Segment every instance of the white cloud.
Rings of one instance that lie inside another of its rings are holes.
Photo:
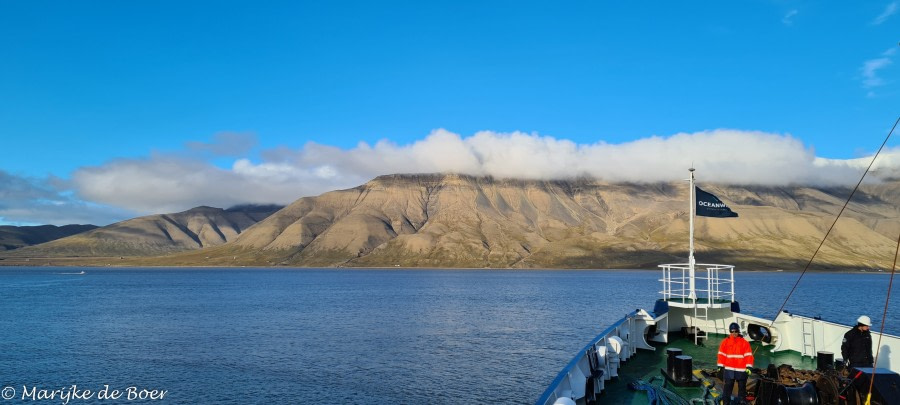
[[[898,11],[898,1],[893,1],[887,5],[884,11],[871,22],[872,25],[879,25],[883,23],[890,17]]]
[[[327,180],[319,180],[312,170],[300,167],[274,163],[254,165],[243,159],[236,161],[230,170],[219,168],[202,161],[168,156],[159,156],[151,159],[120,159],[99,167],[82,168],[73,174],[72,182],[77,189],[79,196],[85,199],[111,205],[125,207],[143,213],[163,213],[180,211],[202,205],[208,205],[223,208],[245,203],[283,203],[292,201],[300,196],[319,193],[330,184]]]
[[[239,159],[227,170],[198,159],[157,155],[146,159],[120,159],[98,167],[83,168],[74,173],[71,182],[82,199],[145,213],[175,212],[201,205],[224,207],[245,203],[289,203],[301,197],[356,186],[382,174],[450,172],[501,178],[556,179],[591,176],[610,181],[650,182],[678,180],[686,176],[686,169],[692,165],[698,169],[698,179],[708,182],[781,185],[796,184],[853,184],[862,172],[865,160],[829,160],[816,158],[811,150],[789,135],[723,129],[692,133],[681,133],[666,137],[656,136],[620,144],[577,144],[569,140],[518,132],[504,133],[485,131],[466,137],[440,129],[411,144],[401,145],[385,140],[372,145],[361,143],[355,148],[343,149],[311,142],[298,150],[282,148],[263,152],[262,162]],[[886,156],[882,169],[899,166],[897,159],[889,162]]]
[[[0,171],[0,224],[53,224],[88,223],[103,225],[140,215],[176,212],[203,205],[225,208],[239,204],[288,204],[299,198],[357,186],[379,175],[402,173],[458,173],[499,178],[560,179],[587,176],[613,182],[641,182],[676,181],[686,177],[686,169],[694,165],[699,181],[744,184],[787,185],[792,184],[853,185],[870,162],[870,158],[839,160],[817,158],[811,149],[791,135],[724,129],[650,137],[620,144],[605,143],[578,144],[569,140],[520,132],[506,133],[483,131],[467,137],[440,129],[411,144],[400,145],[384,139],[373,145],[362,143],[348,150],[311,142],[299,149],[278,148],[261,152],[262,160],[257,162],[244,158],[236,159],[230,168],[219,168],[200,156],[188,154],[155,155],[142,159],[118,159],[100,166],[80,168],[69,181],[56,178],[39,179],[20,177]],[[900,177],[900,149],[884,151],[874,169],[879,176]]]
[[[788,11],[784,17],[782,19],[782,23],[785,25],[789,25],[787,26],[793,25],[793,17],[794,17],[798,14],[798,10],[797,9],[793,9]]]
[[[893,57],[896,52],[896,48],[891,48],[884,52],[877,58],[865,61],[860,69],[864,88],[871,89],[883,86],[888,83],[879,75],[879,71],[884,69],[893,63]],[[870,91],[869,94],[874,96],[874,92]]]
[[[106,224],[119,220],[133,217],[135,213],[119,208],[104,206],[84,201],[74,197],[64,181],[56,178],[39,179],[20,176],[0,171],[0,224],[22,225],[38,225],[51,224],[56,225],[79,224]]]

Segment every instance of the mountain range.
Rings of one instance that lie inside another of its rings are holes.
[[[61,226],[50,225],[30,226],[0,226],[0,251],[11,250],[23,247],[47,242],[98,228],[96,225],[82,225],[74,224]]]
[[[159,255],[220,245],[234,239],[244,230],[282,208],[284,206],[268,205],[262,206],[248,205],[225,209],[202,206],[182,212],[171,214],[150,215],[123,221],[102,227],[90,226],[92,229],[63,238],[32,246],[26,247],[7,253],[7,257],[42,257],[46,258],[77,257],[146,256]]]
[[[109,264],[107,258],[93,260],[89,257],[119,256],[120,265],[375,267],[534,268],[654,268],[657,264],[683,262],[687,255],[689,198],[687,182],[657,183],[611,183],[590,179],[549,181],[499,179],[451,174],[381,176],[357,187],[300,199],[281,209],[251,213],[200,207],[177,214],[142,217],[4,254],[7,264],[13,257],[83,257],[77,264]],[[744,269],[803,269],[841,209],[851,189],[804,186],[749,186],[707,184],[702,187],[720,198],[739,214],[738,218],[696,218],[695,243],[697,261],[735,264]],[[900,210],[895,203],[900,195],[900,181],[864,185],[855,195],[816,258],[813,269],[889,269],[900,230]]]

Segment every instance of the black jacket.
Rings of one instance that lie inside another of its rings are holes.
[[[872,341],[870,331],[862,331],[857,327],[854,328],[845,333],[841,347],[841,353],[844,361],[849,361],[850,367],[873,367],[874,360],[872,353]]]

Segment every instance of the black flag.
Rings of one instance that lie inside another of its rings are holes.
[[[726,217],[738,217],[738,214],[732,211],[728,206],[715,196],[709,193],[704,191],[698,187],[695,187],[696,191],[696,216],[717,217],[723,218]]]

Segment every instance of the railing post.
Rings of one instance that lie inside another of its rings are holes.
[[[735,300],[735,296],[734,283],[735,285],[734,278],[734,266],[730,266],[730,272],[731,292],[731,301],[734,302]]]
[[[673,289],[672,270],[671,266],[666,265],[663,268],[665,283],[666,295],[665,299],[671,299],[674,293]]]
[[[663,266],[662,269],[663,278],[662,276],[663,290],[663,300],[667,300],[669,296],[670,287],[668,278],[666,272],[667,274],[667,267]]]
[[[718,266],[710,266],[710,270],[713,274],[710,281],[712,290],[710,300],[718,299],[719,295],[719,285]]]

